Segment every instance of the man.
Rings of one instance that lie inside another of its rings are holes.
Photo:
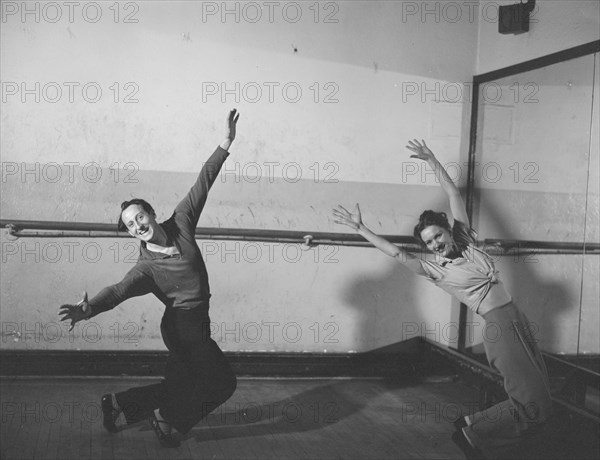
[[[169,351],[165,378],[161,383],[132,388],[120,393],[104,395],[101,400],[105,429],[114,433],[121,427],[147,418],[163,447],[177,447],[179,442],[172,434],[172,426],[184,435],[197,423],[232,395],[236,387],[236,378],[222,352],[210,336],[209,300],[210,294],[207,271],[200,251],[195,241],[195,230],[209,191],[229,153],[228,150],[236,136],[236,124],[240,116],[234,108],[228,116],[226,137],[202,169],[196,182],[168,220],[159,224],[152,206],[143,199],[134,199],[122,203],[118,227],[141,241],[139,258],[136,264],[119,283],[105,288],[89,301],[86,292],[82,301],[75,305],[62,305],[60,311],[62,321],[71,320],[71,330],[78,321],[90,318],[115,307],[128,298],[152,293],[166,306],[161,325],[162,337]]]

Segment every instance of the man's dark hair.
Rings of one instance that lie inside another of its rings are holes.
[[[118,227],[118,231],[122,231],[126,232],[128,230],[125,224],[122,219],[122,212],[127,208],[132,205],[140,205],[146,212],[150,214],[154,217],[156,217],[156,213],[150,204],[146,201],[138,198],[134,198],[134,199],[127,201],[122,202],[121,206],[121,210],[119,214],[117,226]]]
[[[426,246],[425,245],[421,237],[421,232],[427,227],[432,225],[436,225],[445,229],[452,233],[451,227],[448,220],[446,213],[442,212],[437,212],[430,210],[425,210],[421,215],[418,223],[414,228],[413,235],[422,246]]]

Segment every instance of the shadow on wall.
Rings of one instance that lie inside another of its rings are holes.
[[[385,338],[391,339],[393,343],[403,342],[416,337],[425,336],[438,342],[446,343],[455,341],[457,328],[452,329],[452,318],[451,297],[434,286],[396,260],[375,249],[382,259],[387,259],[387,270],[377,273],[366,273],[348,280],[345,286],[345,303],[359,312],[357,331],[363,338],[358,340],[372,349],[391,345],[380,341]],[[437,294],[442,300],[434,306],[436,310],[421,311],[423,304]],[[435,209],[447,211],[444,203],[425,204],[422,210],[416,211],[420,214],[425,209]],[[415,256],[424,257],[428,251],[424,250]],[[418,223],[418,217],[416,217],[409,228]]]
[[[402,342],[418,335],[432,338],[438,342],[448,342],[451,346],[455,345],[456,333],[450,326],[458,326],[458,322],[451,324],[452,309],[449,295],[441,293],[447,301],[440,305],[435,317],[443,320],[433,320],[420,310],[421,297],[425,292],[416,281],[420,277],[398,262],[390,258],[389,268],[383,273],[366,273],[348,280],[343,290],[345,294],[344,302],[358,311],[357,321],[358,341],[371,349],[390,344],[378,342],[379,338],[397,338],[396,342]],[[538,256],[534,259],[521,257],[510,261],[509,255],[495,261],[504,282],[509,286],[514,286],[509,291],[515,302],[528,318],[537,337],[540,347],[544,350],[554,351],[564,333],[561,328],[561,319],[571,309],[575,299],[570,297],[567,284],[543,278],[533,263],[559,263],[558,255]],[[511,234],[511,228],[494,209],[485,208],[486,219],[490,219],[500,234]],[[472,352],[478,354],[483,352],[481,334],[476,334]],[[444,205],[438,206],[433,205],[426,208],[447,212]],[[482,324],[484,320],[478,316],[467,320]],[[436,290],[440,289],[431,285],[429,289]],[[389,257],[381,253],[382,258]]]
[[[426,323],[426,318],[419,309],[414,279],[416,275],[397,261],[390,259],[390,266],[385,272],[377,274],[366,273],[348,281],[345,287],[345,303],[358,311],[357,322],[357,330],[361,337],[359,341],[363,343],[370,349],[379,348],[390,344],[379,341],[386,337],[396,342],[402,342],[421,334],[421,325]],[[389,257],[381,253],[382,258]]]
[[[530,256],[505,256],[496,261],[496,267],[500,269],[500,275],[505,284],[514,288],[508,289],[515,303],[524,314],[528,317],[538,344],[542,350],[552,352],[556,351],[556,344],[561,342],[562,331],[561,322],[564,322],[564,315],[573,307],[573,303],[576,299],[569,295],[567,282],[558,282],[554,279],[549,280],[542,277],[542,271],[534,268],[537,264],[560,265],[562,255],[538,255],[534,254]],[[481,189],[476,189],[474,208],[479,210],[479,214],[483,213],[490,226],[496,229],[496,233],[502,235],[509,235],[516,234],[517,222],[506,222],[494,207],[487,207],[481,210]],[[500,264],[508,268],[508,270],[500,268]]]

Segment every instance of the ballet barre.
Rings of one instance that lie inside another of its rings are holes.
[[[306,249],[321,245],[371,247],[371,245],[359,235],[352,233],[337,233],[263,229],[198,227],[196,231],[196,239],[246,241],[300,244]],[[127,232],[116,231],[116,224],[79,222],[40,221],[0,219],[0,226],[6,229],[9,235],[15,239],[24,237],[47,238],[79,237],[84,238],[131,238]],[[479,242],[479,247],[492,255],[503,256],[556,254],[554,255],[600,254],[600,244],[585,242],[563,242],[505,239],[485,239]],[[427,252],[424,248],[415,241],[413,236],[403,235],[381,235],[388,240],[411,252]]]

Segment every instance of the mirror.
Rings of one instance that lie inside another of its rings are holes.
[[[533,252],[496,256],[497,267],[512,297],[532,323],[541,351],[576,365],[598,372],[600,352],[599,292],[598,281],[600,276],[598,251],[599,233],[599,145],[597,128],[599,124],[599,55],[590,52],[527,70],[525,66],[513,66],[520,71],[505,71],[504,75],[479,81],[473,183],[473,226],[478,232],[481,240],[516,240],[519,250],[532,245],[525,242],[541,242]],[[466,343],[466,352],[478,356],[482,351],[476,332]],[[477,320],[468,312],[467,319],[477,326]]]
[[[600,374],[600,334],[598,333],[600,321],[600,291],[599,274],[600,258],[593,254],[585,254],[583,263],[584,273],[582,284],[582,305],[580,323],[578,353],[578,364],[599,374]],[[600,126],[600,53],[595,53],[594,94],[591,121],[590,153],[586,215],[586,226],[585,243],[598,243],[600,239],[599,231],[600,187],[600,147],[598,126]]]

